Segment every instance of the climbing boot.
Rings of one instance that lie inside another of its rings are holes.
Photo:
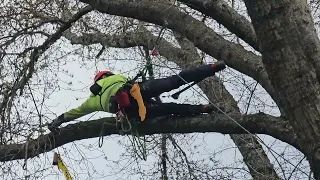
[[[205,113],[213,113],[211,112],[221,113],[225,111],[224,107],[221,107],[210,104],[206,104],[208,105],[203,105],[202,108],[202,112]]]

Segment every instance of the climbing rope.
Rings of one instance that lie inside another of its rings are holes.
[[[131,131],[131,135],[132,139],[128,136],[136,155],[141,159],[145,160],[146,161],[147,160],[146,147],[146,138],[144,134],[140,140],[141,136],[140,134],[139,134],[137,122],[133,119],[132,124],[125,114],[120,116],[120,119],[117,113],[116,120],[116,125],[118,128],[118,123],[122,124],[121,125],[120,134],[124,134],[130,131]],[[145,80],[148,72],[149,78],[154,78],[153,75],[153,69],[151,59],[149,54],[148,54],[146,49],[145,48],[146,56],[146,63],[144,67],[139,72],[131,81],[132,82],[136,81],[140,76],[144,82]],[[155,44],[152,51],[152,55],[155,55],[159,53],[156,49],[156,48],[160,42],[166,28],[167,24],[167,22],[165,22],[161,29],[155,42]],[[128,123],[129,128],[127,129],[124,128],[124,122]],[[141,54],[144,54],[140,46],[138,46],[138,48]],[[136,42],[135,38],[133,36],[133,40]]]
[[[132,139],[129,138],[129,140],[130,140],[136,155],[141,159],[145,160],[145,161],[147,160],[146,147],[146,139],[144,135],[143,135],[141,140],[141,135],[139,134],[137,122],[135,121],[133,121],[133,123],[134,129],[133,127],[134,132],[132,134]]]
[[[232,121],[242,129],[249,134],[253,136],[261,143],[266,147],[268,148],[268,149],[275,158],[274,153],[282,158],[291,165],[294,166],[291,162],[283,157],[278,153],[264,143],[261,138],[254,134],[253,134],[239,123],[225,112],[222,110],[209,99],[206,97],[192,86],[198,83],[196,81],[185,88],[170,96],[173,97],[175,99],[177,99],[180,93],[184,91],[189,88],[191,88],[197,93],[201,96],[211,104],[219,111]],[[159,56],[160,55],[156,47],[160,42],[161,38],[162,35],[163,37],[163,33],[166,28],[167,24],[166,20],[161,30],[160,31],[154,47],[151,54],[152,56],[157,58],[164,66],[168,68],[183,81],[187,84],[189,83],[186,80],[173,70],[173,68],[169,67],[166,63],[161,60]],[[149,62],[147,58],[147,63],[151,63],[150,64],[152,70],[151,58],[150,57]],[[306,175],[309,175],[303,171],[301,169],[297,169],[299,170]],[[143,54],[141,49],[139,45],[138,47],[139,49],[142,54]]]
[[[120,128],[120,133],[123,134],[127,133],[132,130],[132,126],[126,114],[125,113],[123,114],[120,110],[116,115],[116,127],[119,128],[118,124],[120,123],[121,127],[120,125],[121,130]],[[125,126],[124,123],[127,123],[128,124],[128,128],[127,129],[123,126]]]
[[[206,100],[211,104],[219,111],[223,114],[229,119],[232,121],[238,126],[242,129],[248,134],[252,135],[254,137],[270,151],[273,156],[275,157],[272,153],[274,153],[278,156],[282,158],[284,160],[291,165],[295,167],[295,165],[285,158],[280,154],[278,153],[268,146],[267,145],[267,144],[262,141],[262,139],[255,134],[253,134],[238,122],[221,109],[208,98],[205,96],[200,92],[192,86],[190,86],[194,91]],[[169,69],[183,81],[187,84],[189,83],[164,62],[163,62],[159,56],[159,54],[157,54],[153,56],[156,57],[165,67]],[[296,168],[300,171],[306,175],[310,176],[305,172],[300,169],[301,168]]]
[[[104,134],[103,136],[104,131],[104,127],[105,123],[102,123],[102,126],[100,132],[98,143],[99,148],[101,148],[103,144],[104,138]]]
[[[146,151],[145,136],[141,137],[143,138],[141,141],[140,136],[140,135],[138,131],[138,127],[135,120],[134,119],[131,123],[126,114],[127,113],[118,112],[116,118],[116,126],[119,130],[119,134],[123,134],[122,135],[129,133],[127,132],[131,132],[131,136],[128,136],[128,138],[132,145],[134,151],[137,156],[141,159],[145,160],[146,162],[147,158]],[[128,124],[128,127],[127,130],[124,126],[125,123]],[[119,125],[118,125],[120,122],[120,128]]]

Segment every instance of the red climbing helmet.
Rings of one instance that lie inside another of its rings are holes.
[[[100,78],[104,75],[112,75],[114,74],[110,71],[106,70],[104,71],[100,71],[96,74],[94,78],[94,82],[98,81],[100,79],[102,79]]]

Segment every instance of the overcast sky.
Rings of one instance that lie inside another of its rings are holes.
[[[55,149],[38,157],[28,160],[28,167],[29,173],[21,169],[21,167],[15,167],[22,178],[25,173],[33,174],[35,170],[43,170],[43,174],[46,180],[64,179],[63,173],[58,171],[57,166],[51,166],[54,151],[60,153],[72,176],[76,179],[90,179],[94,180],[103,179],[128,179],[132,180],[141,179],[140,175],[136,176],[131,174],[119,172],[122,168],[128,167],[132,167],[133,159],[123,158],[124,154],[128,155],[124,147],[119,145],[119,141],[128,144],[129,138],[115,135],[104,138],[104,142],[101,148],[98,147],[98,138],[83,140],[70,143]],[[69,70],[73,77],[66,76],[64,73],[58,73],[59,81],[62,89],[53,93],[45,103],[50,109],[46,111],[51,111],[58,115],[81,104],[90,94],[88,87],[92,84],[94,75],[97,67],[100,71],[106,68],[114,70],[115,68],[117,73],[124,72],[132,78],[139,70],[132,71],[133,69],[142,68],[134,59],[139,59],[136,55],[127,50],[123,51],[115,51],[111,50],[105,53],[103,57],[111,57],[111,54],[117,54],[119,59],[130,59],[126,61],[100,61],[95,65],[93,59],[83,63],[77,61],[69,62],[62,68]],[[230,167],[239,168],[243,167],[242,158],[239,151],[234,146],[234,144],[228,135],[222,135],[218,133],[206,133],[204,134],[197,134],[192,136],[193,143],[188,147],[199,146],[196,150],[200,151],[195,155],[192,148],[184,147],[190,159],[194,160],[199,159],[209,159],[209,157],[221,162],[218,167]],[[208,103],[204,98],[199,98],[198,94],[199,88],[191,89],[182,94],[178,101],[176,101],[171,98],[163,98],[164,101],[180,102],[189,103]],[[270,137],[261,136],[267,144],[273,144],[272,148],[281,153],[286,145]],[[150,155],[145,163],[144,161],[138,162],[142,169],[148,170],[153,163],[160,160],[154,155]],[[88,115],[78,120],[84,121],[105,116],[112,116],[108,113],[99,112]],[[174,74],[171,70],[165,68],[160,71],[167,76]],[[229,70],[224,70],[225,79],[231,78],[226,74],[230,74]],[[288,155],[297,153],[287,148]],[[80,58],[75,56],[69,56],[70,60]],[[160,173],[152,178],[153,179],[159,179]],[[273,162],[274,159],[270,153],[267,153]],[[278,113],[275,108],[271,113],[275,114]],[[118,166],[114,162],[121,160]],[[269,114],[271,109],[265,109]],[[232,86],[228,88],[232,92]],[[36,179],[32,175],[30,179]],[[284,162],[280,158],[279,162]],[[293,163],[298,160],[292,160]],[[42,175],[37,172],[36,175]],[[267,97],[261,99],[269,99]],[[276,168],[279,165],[275,164]]]

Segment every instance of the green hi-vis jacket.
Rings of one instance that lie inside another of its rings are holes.
[[[102,111],[109,112],[109,105],[110,97],[115,95],[115,94],[129,79],[123,75],[117,74],[118,75],[113,75],[98,81],[97,80],[97,84],[101,86],[102,90],[100,91],[99,95],[95,95],[91,93],[90,96],[83,104],[76,108],[72,109],[67,112],[64,113],[64,116],[65,120],[70,121],[96,111]]]

